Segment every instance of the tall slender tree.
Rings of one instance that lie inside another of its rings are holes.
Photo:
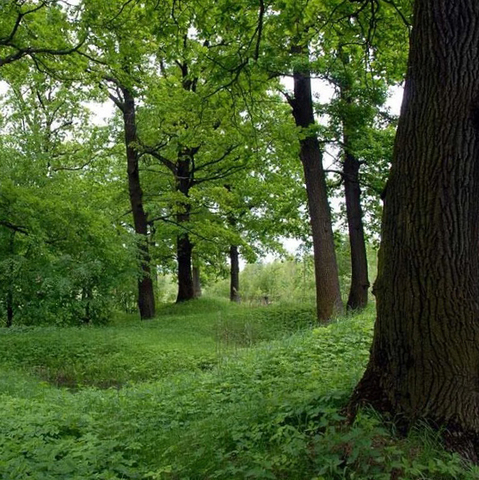
[[[154,54],[150,43],[143,9],[138,5],[133,5],[126,11],[122,2],[111,1],[106,4],[84,0],[83,5],[84,22],[88,24],[92,39],[87,47],[90,64],[87,70],[88,77],[84,80],[94,92],[98,84],[102,93],[107,92],[107,96],[116,106],[121,115],[123,130],[122,134],[125,152],[128,192],[134,229],[137,239],[137,254],[139,266],[137,285],[137,303],[141,319],[152,319],[155,315],[155,297],[152,267],[151,263],[150,228],[147,209],[145,206],[144,195],[140,171],[141,155],[139,151],[139,141],[137,114],[137,104],[144,90],[145,76],[142,72],[147,62],[147,57]],[[144,42],[137,42],[128,35],[135,28],[140,31]]]
[[[312,232],[315,269],[317,314],[320,321],[328,321],[333,315],[342,312],[342,303],[334,245],[331,215],[328,199],[325,174],[322,162],[322,154],[318,138],[314,130],[315,123],[313,101],[311,89],[311,73],[308,66],[309,60],[309,52],[307,47],[293,46],[293,54],[299,56],[302,67],[296,67],[294,74],[294,96],[289,99],[296,125],[305,131],[304,135],[300,140],[300,157],[303,167],[308,199],[308,203]]]
[[[110,92],[110,97],[122,113],[124,128],[124,135],[127,163],[128,189],[135,231],[138,236],[138,249],[141,272],[138,279],[138,306],[141,318],[145,320],[155,317],[155,300],[154,287],[151,266],[151,259],[149,245],[148,216],[143,203],[143,191],[140,179],[140,169],[138,147],[138,141],[135,98],[130,88],[120,83],[117,79],[108,77],[116,85],[117,96]]]

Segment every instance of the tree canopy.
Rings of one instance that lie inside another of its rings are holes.
[[[105,306],[131,305],[136,296],[143,319],[153,317],[158,276],[172,272],[178,279],[178,302],[194,298],[193,270],[202,269],[202,280],[224,274],[233,251],[250,261],[267,252],[282,252],[281,239],[291,236],[315,247],[317,289],[319,318],[326,322],[341,304],[337,268],[327,263],[334,258],[333,226],[340,229],[340,220],[330,217],[328,199],[335,196],[335,183],[349,178],[343,170],[343,152],[351,153],[362,169],[354,183],[362,185],[367,234],[377,235],[379,204],[391,148],[389,140],[394,123],[384,108],[388,87],[402,81],[409,9],[408,2],[272,1],[119,1],[17,1],[1,3],[0,44],[0,75],[6,90],[2,105],[1,152],[5,160],[1,175],[3,278],[16,278],[15,282],[5,282],[2,304],[7,323],[27,321],[27,305],[44,295],[56,303],[61,290],[75,309],[89,309],[93,299]],[[302,77],[320,88],[333,87],[333,95],[312,96],[304,106],[300,82],[291,88],[285,79]],[[335,157],[339,163],[323,172],[319,197],[308,176],[311,167],[322,169],[322,156]],[[53,275],[56,288],[32,288]],[[98,122],[92,109],[105,111],[105,122]],[[311,112],[306,124],[300,118],[305,107]],[[317,152],[311,157],[306,153],[310,141]],[[321,236],[328,223],[329,234]],[[82,314],[88,322],[92,313]]]

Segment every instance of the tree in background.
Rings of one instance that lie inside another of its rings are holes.
[[[388,72],[388,77],[379,76],[374,70],[382,71],[386,69],[378,53],[367,55],[365,51],[370,47],[368,39],[361,37],[361,29],[352,30],[348,22],[345,28],[337,28],[337,38],[330,38],[330,54],[321,59],[319,71],[324,72],[321,76],[334,87],[335,94],[331,101],[325,104],[323,112],[329,116],[328,133],[338,151],[338,158],[339,169],[332,171],[340,176],[344,189],[345,209],[350,246],[351,268],[351,284],[348,296],[347,307],[352,310],[362,309],[367,305],[369,286],[366,235],[363,218],[362,190],[367,187],[373,195],[373,200],[377,205],[383,186],[379,186],[381,179],[385,180],[389,166],[387,160],[389,156],[377,150],[378,143],[385,152],[388,148],[392,153],[392,143],[385,134],[395,120],[388,115],[385,106],[389,83],[393,85],[402,79],[402,70],[398,67],[396,72]],[[367,184],[363,179],[370,169],[376,169],[376,187]],[[401,32],[406,46],[407,28],[399,24],[397,42],[399,46]],[[402,55],[396,54],[396,65],[401,65]],[[386,11],[385,18],[375,19],[379,22],[389,18]],[[375,45],[381,45],[381,39],[375,39]]]
[[[126,157],[128,190],[134,229],[137,239],[137,254],[140,271],[137,280],[137,300],[141,319],[152,319],[155,315],[155,295],[150,250],[150,237],[148,213],[144,205],[142,182],[140,178],[140,160],[137,118],[137,101],[146,87],[142,69],[147,63],[147,57],[153,55],[153,50],[149,41],[144,12],[139,8],[133,6],[123,13],[121,2],[110,2],[106,5],[96,2],[84,2],[83,21],[89,25],[91,39],[87,47],[90,61],[88,68],[89,75],[84,80],[90,84],[90,90],[95,91],[97,81],[101,91],[106,91],[109,98],[120,111],[123,124],[123,135]],[[131,31],[141,32],[142,42],[131,37]]]
[[[195,297],[192,267],[204,269],[203,279],[210,277],[212,269],[222,271],[227,257],[231,257],[231,277],[238,279],[238,255],[253,261],[258,252],[280,249],[280,235],[304,236],[305,196],[309,192],[309,210],[314,212],[318,313],[325,322],[340,305],[338,278],[322,154],[330,136],[327,128],[317,122],[317,114],[325,111],[336,116],[330,123],[342,125],[335,139],[345,147],[355,167],[366,158],[365,137],[357,112],[340,118],[341,109],[319,109],[311,93],[311,76],[339,79],[389,74],[390,64],[378,62],[379,57],[371,38],[377,31],[362,30],[369,20],[378,20],[378,12],[391,12],[392,3],[376,8],[378,2],[342,2],[338,0],[300,2],[284,1],[236,2],[186,1],[104,2],[84,0],[73,5],[45,1],[34,8],[23,2],[11,2],[0,25],[6,32],[0,44],[6,51],[1,73],[25,83],[32,68],[59,82],[57,87],[78,92],[78,102],[114,100],[120,115],[110,120],[110,136],[102,132],[103,148],[94,147],[95,141],[70,142],[69,135],[78,135],[80,124],[90,121],[72,105],[75,127],[61,138],[53,134],[58,125],[24,136],[33,149],[47,153],[61,149],[63,154],[47,172],[47,178],[58,167],[69,178],[66,168],[74,168],[80,178],[88,177],[117,196],[117,154],[126,147],[128,166],[130,212],[123,199],[117,203],[117,217],[106,215],[122,232],[129,231],[141,237],[132,260],[137,260],[138,299],[142,318],[154,316],[153,271],[178,273],[178,302]],[[342,85],[342,100],[354,110],[368,94],[362,83],[347,82]],[[92,166],[84,147],[88,143],[103,159],[107,168],[106,180],[96,175],[100,170]],[[341,47],[353,61],[341,78],[328,60],[338,58]],[[284,75],[292,76],[295,86],[280,101],[275,92],[284,90],[278,80]],[[303,194],[298,191],[303,181],[297,170],[303,168],[308,187]],[[230,294],[235,300],[240,287],[233,281]],[[380,150],[378,141],[369,151],[370,159]],[[363,51],[371,56],[369,63],[357,59]],[[290,161],[294,156],[303,160],[295,168]],[[22,237],[20,230],[14,230],[15,243]],[[39,145],[53,139],[55,146]],[[55,49],[47,49],[42,42],[50,43]],[[360,42],[356,52],[351,45]]]
[[[266,17],[265,34],[266,40],[272,48],[280,52],[284,64],[278,66],[282,74],[293,75],[293,92],[285,95],[292,109],[292,114],[298,129],[298,139],[300,147],[299,156],[302,164],[308,200],[315,264],[317,313],[319,322],[327,322],[333,315],[342,312],[342,304],[334,245],[331,215],[326,184],[326,178],[322,162],[322,149],[318,137],[317,124],[315,118],[311,82],[312,69],[310,60],[315,57],[311,47],[313,40],[313,27],[321,16],[320,7],[317,3],[309,4],[305,2],[279,2],[277,10]]]

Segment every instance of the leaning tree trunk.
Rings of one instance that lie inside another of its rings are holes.
[[[233,244],[230,248],[230,300],[233,302],[240,303],[241,299],[240,295],[239,273],[239,256],[238,247]]]
[[[308,205],[312,230],[315,271],[317,312],[319,322],[327,322],[334,314],[342,312],[342,305],[334,243],[330,209],[327,194],[325,175],[322,163],[322,154],[316,133],[306,133],[306,137],[300,140],[300,158],[303,166],[308,200]],[[315,123],[311,87],[310,71],[294,71],[294,98],[290,99],[296,126],[304,128],[307,132]],[[293,52],[300,55],[307,55],[303,48],[296,48]]]
[[[130,201],[133,215],[135,231],[139,237],[139,247],[141,267],[141,275],[138,281],[138,303],[141,319],[149,319],[155,317],[155,303],[153,282],[150,267],[150,257],[148,245],[148,228],[147,215],[144,210],[142,198],[143,194],[140,182],[139,169],[139,158],[138,153],[134,145],[138,141],[136,125],[136,114],[134,98],[128,88],[121,87],[124,101],[120,107],[122,110],[124,122],[124,131],[127,159],[127,169]]]
[[[352,413],[357,405],[366,404],[405,420],[408,426],[419,419],[447,427],[449,446],[476,460],[479,441],[479,115],[479,2],[475,0],[416,0],[409,65],[392,169],[386,192],[378,277],[375,287],[377,299],[377,319],[370,361],[351,401]]]

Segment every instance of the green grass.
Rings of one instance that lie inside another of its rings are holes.
[[[442,451],[435,436],[426,429],[417,430],[407,439],[401,439],[373,413],[362,412],[353,426],[346,426],[341,411],[366,363],[372,332],[372,312],[340,320],[325,328],[310,328],[312,308],[308,306],[247,308],[209,300],[160,309],[158,319],[142,323],[135,319],[117,318],[111,327],[77,329],[37,328],[2,332],[0,339],[0,479],[27,479],[248,479],[361,479],[365,480],[424,479],[479,479],[479,472],[463,466],[459,458]],[[68,383],[60,378],[68,374]]]
[[[19,369],[33,374],[50,383],[75,389],[83,386],[118,387],[126,384],[162,379],[175,373],[208,370],[233,352],[261,341],[280,337],[309,325],[314,321],[314,310],[310,307],[297,309],[281,306],[258,309],[247,308],[225,302],[205,299],[194,301],[189,304],[165,306],[159,310],[157,319],[143,323],[134,316],[123,316],[115,319],[109,327],[47,327],[11,329],[0,330],[0,364],[11,369]]]

